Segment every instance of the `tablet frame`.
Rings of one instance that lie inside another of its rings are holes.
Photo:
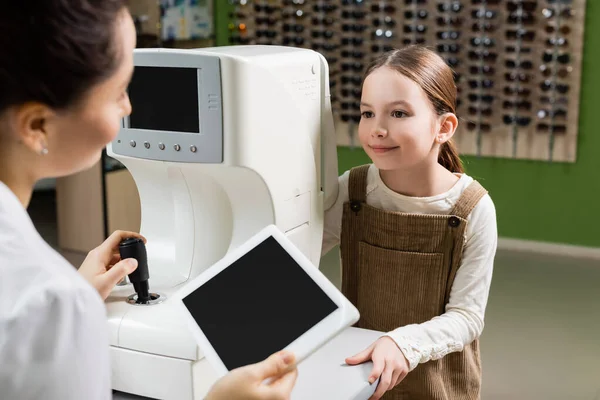
[[[173,304],[183,315],[199,347],[219,377],[226,375],[229,371],[192,315],[183,302],[186,297],[257,246],[270,237],[274,238],[279,244],[335,304],[338,308],[284,348],[294,353],[297,365],[345,329],[358,321],[360,317],[358,310],[329,280],[285,235],[281,230],[274,225],[268,225],[235,249],[226,254],[222,259],[204,271],[200,275],[188,282],[172,296]]]

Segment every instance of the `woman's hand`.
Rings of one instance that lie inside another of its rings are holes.
[[[385,393],[385,392],[392,389],[405,378],[409,371],[409,363],[402,352],[394,341],[390,337],[384,336],[379,339],[366,349],[359,353],[345,360],[348,365],[356,365],[371,360],[373,361],[373,367],[369,379],[369,383],[371,384],[380,378],[377,389],[373,395],[369,400],[379,400]]]
[[[297,378],[297,371],[294,364],[295,359],[294,355],[285,351],[273,354],[265,360],[259,363],[238,368],[232,371],[216,382],[207,395],[205,400],[288,400]],[[263,381],[270,379],[268,384]]]
[[[137,268],[137,260],[131,259],[121,260],[118,247],[120,242],[127,238],[133,237],[140,238],[146,243],[146,239],[137,233],[124,231],[115,231],[111,236],[98,247],[90,251],[78,271],[92,286],[96,288],[103,300],[106,299],[116,284]]]

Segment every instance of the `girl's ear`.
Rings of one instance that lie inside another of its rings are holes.
[[[436,140],[437,143],[442,144],[450,140],[453,136],[458,126],[458,120],[455,114],[451,113],[447,113],[439,117],[440,119],[439,131]]]

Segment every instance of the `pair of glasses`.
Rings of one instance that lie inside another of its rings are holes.
[[[504,115],[503,118],[503,122],[508,125],[512,125],[527,126],[531,123],[531,118],[529,117],[518,116],[512,115]]]
[[[460,17],[452,17],[448,16],[444,17],[440,16],[436,20],[438,26],[451,26],[455,27],[463,25],[464,19]]]
[[[350,38],[346,37],[344,37],[343,39],[342,37],[341,43],[344,45],[350,45],[359,46],[363,44],[364,40],[363,38],[355,37]]]
[[[265,37],[270,38],[274,38],[277,36],[277,32],[276,31],[266,30],[258,30],[256,31],[256,35],[258,38]]]
[[[477,10],[473,10],[471,13],[472,18],[477,19],[492,19],[496,18],[497,14],[497,11],[483,9],[479,9]]]
[[[531,93],[531,89],[527,88],[519,87],[507,86],[505,87],[504,88],[504,94],[508,96],[516,95],[524,97],[528,97]]]
[[[415,38],[414,40],[410,38],[405,38],[403,39],[403,43],[404,45],[419,44],[425,44],[425,38]]]
[[[357,88],[347,89],[349,88],[345,88],[341,89],[341,94],[344,96],[349,97],[351,96],[360,98],[361,94],[361,90]]]
[[[541,90],[545,91],[554,90],[558,91],[560,93],[564,94],[568,92],[570,88],[569,85],[556,83],[549,80],[546,80],[540,84],[540,86]]]
[[[315,25],[325,25],[329,26],[334,24],[335,20],[331,17],[321,16],[316,16],[312,18],[311,22]]]
[[[568,46],[568,42],[566,38],[562,37],[551,37],[553,38],[548,38],[546,41],[546,45],[550,47],[557,46],[559,47]]]
[[[341,108],[345,110],[352,109],[359,109],[360,107],[360,103],[358,102],[344,102],[342,103],[341,104]]]
[[[457,44],[441,44],[437,45],[437,51],[440,53],[458,53],[460,50],[460,46]]]
[[[360,76],[342,76],[341,79],[342,84],[352,84],[360,86],[362,82],[360,81],[362,81]]]
[[[547,62],[558,61],[559,63],[566,64],[570,62],[570,55],[567,53],[556,54],[550,51],[545,51],[542,57],[543,61]]]
[[[342,57],[350,58],[354,58],[361,59],[365,56],[365,53],[361,51],[353,50],[343,50],[341,54],[342,54]]]
[[[483,123],[479,124],[472,121],[469,121],[467,125],[468,130],[472,131],[475,130],[486,133],[491,131],[491,125],[487,123]]]
[[[256,17],[255,20],[257,24],[275,25],[277,21],[275,18],[269,17]]]
[[[566,19],[570,18],[574,15],[574,11],[570,8],[565,8],[559,11],[559,10],[552,8],[544,8],[542,11],[542,15],[547,19],[557,16],[559,16]]]
[[[277,7],[270,5],[266,5],[256,4],[254,5],[254,9],[257,13],[262,12],[264,12],[268,14],[270,14],[274,13],[277,9]]]
[[[560,134],[562,134],[566,133],[566,126],[562,125],[552,125],[544,123],[542,123],[537,125],[537,130],[540,132],[550,132]]]
[[[490,52],[488,50],[484,50],[482,51],[469,51],[468,55],[470,60],[478,60],[493,61],[495,62],[499,54]]]
[[[411,11],[405,11],[404,15],[406,19],[426,19],[428,15],[428,14],[427,10],[422,9],[415,12]]]
[[[561,109],[550,110],[542,109],[537,112],[537,116],[539,119],[552,118],[559,118],[563,119],[567,117],[567,112],[566,110],[561,108]]]
[[[509,72],[505,73],[505,79],[509,81],[518,81],[526,83],[530,81],[531,79],[531,75],[525,73],[512,71],[514,72]]]
[[[477,32],[492,32],[496,31],[497,27],[497,26],[488,22],[477,22],[472,25],[472,31]]]
[[[455,57],[450,57],[445,59],[446,63],[451,67],[455,68],[456,67],[460,64],[460,61]]]
[[[506,31],[506,38],[509,39],[520,39],[526,41],[533,41],[535,38],[535,31],[530,31],[523,29],[519,29],[515,30],[510,30]]]
[[[318,37],[328,38],[328,39],[333,37],[334,36],[334,32],[332,31],[326,30],[324,31],[313,31],[311,32],[311,36],[314,38],[320,38]]]
[[[510,53],[531,53],[531,48],[527,47],[513,46],[506,46],[505,48],[505,52]]]
[[[557,104],[564,105],[568,105],[568,98],[566,97],[557,97],[541,96],[539,101],[543,104],[553,104],[551,105]]]
[[[371,7],[371,11],[374,12],[378,12],[393,13],[396,11],[396,7],[393,5],[389,4],[381,6],[382,5],[377,4],[373,4]]]
[[[386,52],[394,50],[394,47],[389,45],[379,45],[375,44],[371,46],[372,53],[373,52]]]
[[[373,33],[373,36],[376,38],[392,38],[393,36],[393,31],[391,30],[384,30],[380,28]]]
[[[422,24],[417,24],[419,25],[404,25],[404,32],[407,33],[411,33],[415,32],[419,33],[423,33],[427,32],[427,26]]]
[[[469,114],[472,115],[476,115],[491,116],[492,114],[492,108],[486,107],[488,108],[479,108],[472,106],[471,105],[468,109]]]
[[[532,103],[529,101],[523,100],[515,101],[505,100],[503,103],[503,108],[506,109],[530,110],[532,107]]]
[[[509,68],[522,69],[526,69],[528,70],[533,68],[533,64],[532,62],[527,60],[518,62],[514,60],[505,60],[505,66]]]
[[[286,45],[293,44],[297,45],[301,45],[305,42],[304,38],[300,37],[284,37],[283,40],[283,44]]]
[[[476,74],[490,75],[494,75],[496,71],[495,68],[489,65],[483,65],[481,66],[470,66],[469,70],[471,74],[478,75]]]
[[[546,33],[552,34],[558,31],[559,32],[565,35],[567,35],[571,32],[571,28],[569,26],[565,25],[557,26],[549,24],[547,25],[546,25],[544,29],[545,29]]]
[[[299,33],[303,32],[305,28],[304,27],[303,25],[297,24],[292,24],[286,23],[284,24],[283,25],[283,31],[286,32],[291,32],[291,31]]]
[[[437,38],[443,40],[456,40],[460,38],[460,31],[440,31],[442,32],[437,32]]]
[[[351,121],[355,123],[359,123],[361,119],[361,117],[360,115],[356,115],[342,114],[341,116],[341,120],[345,122],[349,122]]]
[[[397,24],[396,23],[390,16],[387,16],[382,19],[381,18],[375,19],[372,20],[373,25],[377,27],[380,26],[385,25],[389,27],[393,27]]]
[[[483,95],[477,94],[472,93],[468,95],[469,101],[474,102],[492,103],[494,100],[494,96],[489,94],[481,94]]]
[[[566,78],[572,71],[573,69],[570,65],[569,67],[565,67],[559,68],[556,71],[556,75],[560,77],[561,78]],[[553,72],[551,67],[548,66],[544,64],[541,64],[539,68],[540,72],[546,77],[547,77],[551,76]]]
[[[535,23],[536,21],[534,14],[524,12],[516,11],[511,13],[510,13],[507,19],[508,22],[512,24],[525,24],[529,25]]]
[[[283,17],[286,18],[303,18],[307,15],[303,10],[299,9],[295,10],[285,10],[282,14]]]
[[[365,17],[366,15],[366,11],[356,10],[350,11],[345,9],[342,13],[342,17],[348,19],[354,18],[355,19],[361,19]]]
[[[337,5],[333,4],[318,4],[313,6],[313,10],[316,12],[326,12],[326,13],[335,11],[337,9]]]
[[[343,24],[342,26],[342,30],[347,32],[351,31],[359,33],[364,31],[368,28],[367,27],[366,25],[354,24]]]
[[[486,36],[482,37],[477,37],[471,38],[470,42],[472,46],[477,47],[483,46],[484,47],[493,47],[495,44],[495,40]]]
[[[439,12],[452,12],[457,13],[461,11],[463,7],[461,3],[457,1],[450,3],[442,3],[438,4],[438,8],[437,6]]]
[[[512,11],[523,10],[531,12],[534,11],[537,7],[537,2],[535,1],[519,1],[515,2],[508,2],[507,5],[507,9],[508,11]]]
[[[494,86],[494,81],[489,79],[484,79],[480,80],[469,80],[469,86],[472,88],[493,88]]]
[[[335,44],[331,43],[313,43],[312,46],[313,49],[316,50],[333,51],[337,49],[339,47]]]
[[[351,63],[343,63],[341,66],[342,70],[345,71],[353,70],[354,71],[362,71],[364,67],[362,63],[358,62],[353,62]]]

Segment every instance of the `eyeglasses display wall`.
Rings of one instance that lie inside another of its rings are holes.
[[[585,15],[585,0],[540,0],[534,1],[492,0],[230,0],[233,4],[229,25],[231,44],[257,44],[293,46],[313,49],[323,54],[329,62],[331,93],[339,145],[357,145],[356,132],[360,117],[359,105],[362,75],[370,61],[385,51],[411,44],[421,44],[437,51],[454,70],[459,93],[457,112],[460,122],[455,138],[461,154],[570,162],[576,161],[583,38]]]

